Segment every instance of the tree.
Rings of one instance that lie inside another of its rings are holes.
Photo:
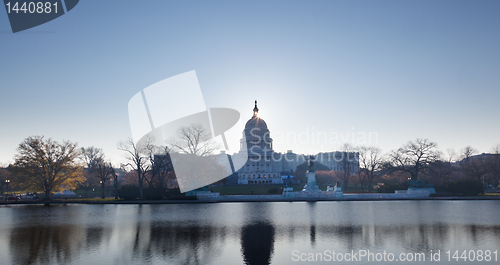
[[[103,158],[104,160],[104,155],[102,149],[91,146],[92,147],[82,148],[83,157],[83,161],[85,162],[86,167],[84,171],[84,175],[85,179],[84,181],[80,183],[79,187],[84,189],[86,196],[88,191],[93,188],[97,186],[99,177],[97,175],[96,168],[97,170],[97,165]]]
[[[342,178],[340,178],[341,174],[341,173],[336,171],[330,170],[315,170],[316,176],[316,181],[318,185],[320,184],[331,185],[335,185],[336,182]]]
[[[43,136],[33,136],[25,139],[18,147],[18,154],[15,155],[15,162],[12,168],[18,176],[21,187],[45,191],[45,200],[50,200],[50,194],[54,191],[61,191],[65,189],[77,187],[78,182],[83,181],[82,172],[83,167],[78,162],[82,152],[77,148],[77,144],[66,141],[59,143],[50,138],[45,140]]]
[[[463,160],[470,160],[472,156],[476,155],[478,152],[478,150],[470,146],[467,146],[460,151],[462,161]]]
[[[470,146],[468,146],[461,150],[461,160],[459,164],[466,178],[475,180],[480,181],[484,181],[485,177],[488,173],[488,165],[486,160],[484,156],[476,155],[478,151]]]
[[[174,171],[173,166],[170,155],[170,149],[166,146],[161,146],[147,145],[146,148],[148,152],[148,157],[150,166],[149,171],[150,180],[148,181],[151,187],[155,186],[160,189],[162,189],[165,187],[165,183],[168,178],[174,176]]]
[[[368,182],[369,191],[373,188],[373,181],[377,174],[377,173],[381,168],[383,161],[381,155],[381,150],[376,147],[370,147],[362,146],[358,148],[360,169],[358,173],[362,190],[363,192],[363,184],[365,181]]]
[[[177,151],[181,153],[200,156],[204,156],[211,155],[218,147],[211,139],[211,135],[206,131],[204,127],[199,124],[193,124],[189,126],[181,127],[177,132],[177,138],[172,143],[172,147]]]
[[[447,154],[448,156],[446,162],[450,163],[454,161],[457,157],[457,155],[454,149],[450,148],[447,149]]]
[[[458,179],[460,175],[459,168],[453,166],[451,162],[442,160],[438,160],[429,164],[429,169],[424,176],[420,176],[420,178],[428,182],[432,182],[434,184],[438,184],[456,179]]]
[[[124,164],[121,164],[121,169],[123,172],[123,182],[120,184],[125,185],[134,185],[138,187],[138,182],[137,173],[133,170],[127,170],[128,166]]]
[[[143,155],[145,151],[143,146],[139,146],[134,143],[132,139],[129,139],[125,142],[120,142],[118,149],[123,151],[127,153],[127,158],[130,162],[122,166],[131,166],[132,170],[136,172],[137,176],[137,181],[139,188],[140,199],[144,199],[143,188],[143,182],[146,173],[148,169],[148,161],[147,156]],[[149,145],[146,142],[145,146]],[[148,142],[152,142],[149,139]]]
[[[492,165],[492,159],[494,155],[490,154],[475,155],[479,152],[477,150],[469,146],[468,146],[461,150],[461,160],[459,164],[461,168],[463,173],[467,179],[479,181],[485,185],[490,181],[496,182],[494,175]]]
[[[496,155],[500,155],[500,144],[496,144],[496,145],[492,147],[492,153]]]
[[[199,124],[191,124],[190,126],[182,127],[177,131],[176,137],[171,143],[172,148],[169,151],[172,160],[175,161],[175,175],[177,179],[180,190],[184,192],[190,190],[195,189],[220,180],[231,174],[230,169],[223,167],[217,156],[213,155],[213,152],[218,149],[218,145],[212,139],[210,131],[206,128]]]
[[[93,171],[96,167],[100,160],[102,160],[104,156],[103,152],[101,148],[97,148],[93,146],[86,148],[82,148],[83,158],[86,164],[88,171]]]
[[[429,165],[440,158],[440,152],[436,150],[437,144],[426,139],[417,138],[415,141],[410,141],[397,150],[393,151],[389,154],[389,164],[387,164],[389,171],[403,171],[409,173],[411,177],[411,180],[418,180],[420,174],[429,169]]]
[[[476,196],[484,192],[484,186],[482,182],[477,180],[463,178],[458,180],[452,181],[448,181],[436,186],[436,192],[448,192],[454,195],[467,196]]]
[[[111,173],[113,181],[113,184],[115,192],[115,199],[118,199],[118,177],[119,177],[115,170],[111,165],[112,164],[110,164],[112,172]]]
[[[105,199],[105,188],[106,182],[109,178],[109,176],[113,174],[114,171],[112,166],[110,162],[105,162],[104,158],[101,158],[96,165],[96,175],[98,178],[100,182],[101,186],[101,198]]]

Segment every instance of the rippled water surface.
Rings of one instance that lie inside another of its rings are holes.
[[[327,261],[330,253],[356,253],[363,251],[374,253],[394,253],[397,258],[400,253],[424,253],[428,264],[431,254],[441,250],[441,260],[438,264],[471,264],[475,262],[448,261],[444,252],[450,250],[494,251],[500,249],[500,201],[380,201],[376,202],[326,202],[308,203],[304,202],[189,204],[163,205],[104,205],[8,206],[0,206],[0,264],[314,264],[306,259],[312,254],[318,263],[374,264],[367,260],[349,262]],[[401,262],[380,261],[375,264],[396,264]],[[493,260],[489,262],[482,261],[474,264],[499,264]]]

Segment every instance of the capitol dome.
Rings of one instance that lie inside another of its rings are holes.
[[[259,128],[263,129],[267,129],[267,125],[263,119],[259,117],[258,118],[258,114],[257,101],[255,101],[255,105],[254,110],[253,108],[254,113],[251,119],[247,121],[246,126],[245,124],[245,129]]]
[[[273,141],[270,136],[270,132],[265,121],[259,117],[258,112],[257,101],[255,101],[255,106],[253,110],[253,115],[246,123],[240,141],[240,152],[246,153],[248,159],[243,167],[238,170],[238,184],[279,184],[283,183],[281,176],[282,161],[275,162],[281,158],[273,152]]]
[[[246,122],[245,128],[243,132],[243,137],[240,141],[240,149],[252,149],[254,153],[268,152],[272,152],[272,140],[270,136],[270,132],[265,121],[262,118],[258,117],[258,112],[257,101],[255,101],[255,106],[253,110],[253,115],[251,119]]]

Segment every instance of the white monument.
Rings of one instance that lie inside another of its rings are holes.
[[[316,181],[315,174],[314,170],[312,168],[314,163],[313,161],[314,157],[312,156],[310,156],[308,162],[308,166],[309,168],[307,172],[306,171],[306,176],[307,182],[302,191],[303,192],[312,193],[316,193],[321,192],[317,185]]]
[[[333,190],[335,197],[343,197],[343,192],[339,182],[337,180],[337,182]]]

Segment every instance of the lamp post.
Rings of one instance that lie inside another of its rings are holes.
[[[8,180],[5,180],[6,185],[6,189],[5,200],[7,200],[9,187],[10,180],[6,179]]]
[[[8,180],[5,180],[6,184],[6,189],[8,194],[10,180],[6,179]]]
[[[101,198],[105,199],[104,198],[104,181],[101,180],[100,182],[101,186]]]

